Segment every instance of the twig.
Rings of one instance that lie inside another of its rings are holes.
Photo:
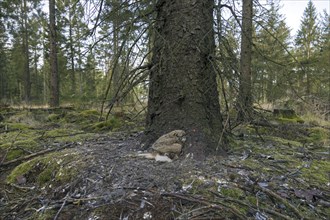
[[[223,211],[229,211],[233,214],[240,219],[246,219],[243,214],[242,214],[237,210],[232,207],[225,206],[224,204],[219,203],[217,204],[208,202],[203,199],[199,199],[191,197],[188,197],[180,194],[170,193],[163,193],[160,195],[174,197],[189,201],[199,203],[210,207],[211,208]],[[218,205],[219,204],[221,205]]]
[[[197,212],[204,209],[208,209],[211,207],[207,206],[202,206],[204,207],[199,207],[190,211],[189,211],[185,213],[181,213],[181,215],[176,218],[179,219],[185,219],[187,218],[189,214],[194,214],[192,213]],[[194,217],[196,217],[195,215]]]
[[[14,146],[14,144],[16,140],[20,133],[21,135],[22,131],[20,130],[15,137],[11,143],[10,147],[8,148],[7,149],[5,154],[2,159],[0,163],[0,167],[4,162],[4,161],[6,158],[9,152]]]
[[[221,195],[216,192],[212,191],[209,191],[209,192],[218,197],[226,201],[233,202],[250,208],[253,209],[257,210],[257,208],[242,201],[235,199],[225,197]],[[291,220],[292,220],[292,218],[288,216],[282,214],[273,210],[272,210],[265,208],[260,208],[261,210],[269,213],[275,216],[281,217],[282,219]]]
[[[16,148],[25,152],[25,153],[32,154],[33,152],[23,148],[23,147],[18,146],[14,147]]]
[[[266,212],[281,218],[287,220],[292,220],[294,219],[290,217],[282,214],[273,210],[265,208],[261,208],[259,207],[262,211]]]
[[[57,220],[58,217],[65,205],[67,200],[68,195],[68,193],[65,197],[63,202],[60,208],[56,214],[54,218],[54,220]]]
[[[12,186],[16,188],[24,191],[29,190],[34,190],[36,187],[35,186],[31,187],[24,186],[20,186],[12,183],[13,184],[9,184]]]
[[[60,135],[54,136],[47,136],[47,138],[54,138],[69,137],[74,136],[82,134],[88,134],[85,132],[75,132],[77,133],[67,134]],[[41,135],[40,140],[42,137]]]
[[[301,219],[310,219],[306,216],[302,216],[298,209],[292,205],[285,199],[284,199],[278,195],[274,192],[266,188],[258,186],[257,184],[256,187],[257,187],[262,191],[273,197],[274,197],[278,200],[285,204],[288,207]]]
[[[6,166],[19,162],[23,161],[28,160],[37,156],[38,156],[49,153],[49,152],[58,151],[62,150],[66,148],[74,147],[74,144],[72,143],[70,143],[58,148],[49,148],[45,150],[34,153],[26,156],[22,157],[9,161],[5,162],[0,164],[0,168],[2,166]]]

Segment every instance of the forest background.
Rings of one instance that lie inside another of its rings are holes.
[[[86,1],[65,0],[56,2],[56,33],[59,85],[59,99],[62,105],[71,104],[87,107],[107,107],[111,110],[114,105],[124,107],[129,110],[140,110],[146,106],[148,89],[148,63],[150,63],[152,43],[152,33],[150,28],[153,24],[152,10],[156,1]],[[252,90],[254,103],[263,108],[278,106],[292,108],[302,114],[312,113],[324,118],[329,117],[329,15],[326,10],[317,13],[314,3],[310,0],[301,17],[301,22],[297,33],[292,33],[280,11],[281,1],[268,1],[266,5],[254,1],[253,27]],[[50,64],[49,19],[45,9],[46,1],[6,1],[1,1],[0,22],[0,99],[2,104],[19,105],[48,105],[52,92],[50,85]],[[218,89],[223,111],[231,111],[238,94],[239,80],[239,68],[241,31],[239,22],[242,16],[240,1],[218,1],[217,5],[228,5],[214,12],[215,19],[218,80]]]

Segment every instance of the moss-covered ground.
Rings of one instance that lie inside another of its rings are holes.
[[[183,156],[171,163],[161,164],[128,156],[131,152],[140,150],[137,136],[143,129],[143,123],[130,120],[131,115],[115,114],[109,116],[108,120],[103,119],[97,110],[49,109],[18,110],[9,108],[0,110],[0,219],[327,219],[330,215],[330,123],[310,116],[306,118],[300,117],[267,116],[267,123],[254,122],[236,126],[228,136],[229,144],[227,157],[210,156],[206,161],[200,162],[188,159]]]

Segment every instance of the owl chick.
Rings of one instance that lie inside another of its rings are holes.
[[[167,153],[171,153],[180,154],[182,150],[183,145],[186,139],[185,135],[185,131],[181,130],[175,130],[163,135],[158,139],[155,142],[152,146],[151,148],[156,151],[163,154]]]
[[[155,141],[151,148],[155,151],[151,153],[148,153],[140,154],[138,155],[149,159],[155,159],[156,161],[165,162],[171,162],[173,157],[177,157],[181,152],[183,147],[183,145],[186,140],[185,133],[186,135],[185,131],[181,130],[175,130],[163,135]],[[170,154],[171,158],[167,156],[169,156]]]

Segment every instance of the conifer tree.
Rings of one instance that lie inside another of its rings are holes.
[[[241,46],[240,65],[239,89],[238,106],[238,121],[248,120],[252,112],[253,103],[252,92],[252,75],[251,71],[252,49],[252,30],[253,2],[254,1],[250,0],[243,1],[242,12],[243,17],[242,18]]]
[[[261,102],[272,102],[286,95],[286,91],[289,86],[288,80],[289,78],[288,73],[290,70],[290,64],[291,60],[289,55],[287,52],[289,48],[290,31],[286,24],[283,16],[279,12],[280,7],[278,2],[272,0],[266,17],[262,17],[262,21],[258,21],[255,39],[254,40],[255,48],[254,46],[253,68],[254,78],[253,76],[254,89],[254,93],[257,100]]]
[[[49,25],[50,29],[49,33],[50,49],[50,69],[51,73],[50,80],[50,107],[59,107],[59,79],[57,55],[57,48],[56,27],[56,22],[55,17],[56,19],[55,10],[55,0],[49,0]]]
[[[329,103],[330,101],[330,96],[329,98],[330,90],[330,70],[329,66],[330,52],[330,16],[324,9],[322,17],[321,15],[320,28],[321,33],[320,40],[318,46],[317,60],[316,69],[317,73],[318,73],[316,81],[316,91],[317,95],[321,97],[324,103]]]
[[[320,35],[317,23],[317,14],[316,9],[312,1],[310,0],[307,6],[304,11],[301,21],[300,27],[298,31],[296,39],[295,38],[297,49],[297,56],[300,63],[300,68],[301,68],[299,73],[301,77],[300,78],[303,83],[301,86],[303,88],[307,88],[303,91],[306,95],[310,95],[315,89],[315,86],[313,89],[313,82],[315,79],[315,74],[317,74],[313,71],[313,67],[316,63],[316,53],[317,47],[319,40]]]

